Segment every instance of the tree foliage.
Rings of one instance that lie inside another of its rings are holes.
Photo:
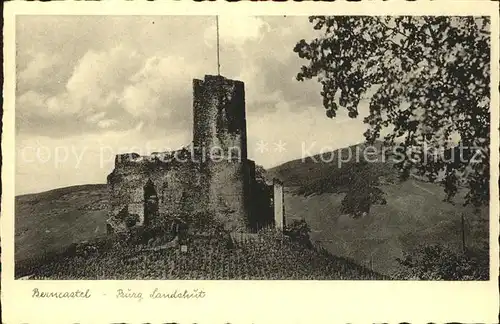
[[[490,22],[488,17],[412,16],[388,17],[359,16],[355,17],[338,16],[332,17],[315,16],[308,18],[315,29],[322,35],[310,41],[300,40],[293,49],[300,57],[309,61],[296,76],[299,81],[316,78],[322,86],[323,103],[328,117],[334,118],[339,108],[347,109],[349,117],[355,118],[360,114],[359,103],[365,98],[369,99],[369,113],[363,120],[369,126],[364,135],[369,144],[382,137],[385,147],[398,156],[395,162],[403,178],[407,178],[412,170],[432,181],[441,180],[449,201],[457,192],[457,187],[463,182],[469,189],[465,199],[465,204],[481,205],[489,200],[490,108]]]
[[[130,228],[136,225],[139,221],[140,220],[138,215],[136,214],[127,214],[124,220],[127,227]]]
[[[353,165],[354,167],[348,182],[348,189],[342,201],[341,206],[342,212],[346,213],[356,218],[361,217],[364,213],[368,214],[372,205],[377,204],[387,204],[384,193],[380,187],[379,175],[375,173],[366,160],[361,160]]]

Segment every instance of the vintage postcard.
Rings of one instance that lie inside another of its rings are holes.
[[[100,3],[8,3],[5,9],[2,201],[1,212],[2,276],[1,293],[4,323],[302,323],[497,322],[499,309],[498,285],[499,169],[499,5],[492,2],[356,3],[202,3],[181,1],[166,4],[129,2],[119,6]]]

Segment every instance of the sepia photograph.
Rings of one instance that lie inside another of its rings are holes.
[[[140,15],[18,15],[15,22],[15,162],[14,255],[16,280],[363,280],[490,281],[490,202],[490,198],[491,92],[491,16],[459,15],[216,16]]]

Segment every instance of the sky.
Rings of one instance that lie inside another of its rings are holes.
[[[192,80],[217,73],[215,16],[17,16],[16,28],[16,195],[87,183],[106,183],[106,176],[112,171],[115,154],[134,152],[144,155],[157,151],[173,150],[189,144],[192,138]],[[365,127],[361,118],[351,119],[341,110],[335,119],[327,118],[322,103],[319,84],[316,80],[296,81],[295,77],[301,66],[308,63],[293,52],[294,45],[301,39],[312,40],[317,34],[305,16],[230,17],[220,16],[220,62],[222,76],[245,82],[248,146],[248,157],[267,168],[295,159],[348,146],[362,141]]]

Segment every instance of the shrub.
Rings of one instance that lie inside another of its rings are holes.
[[[347,186],[348,189],[342,201],[341,211],[345,213],[357,218],[364,214],[368,214],[372,205],[377,204],[381,204],[383,205],[387,203],[384,192],[380,189],[380,180],[379,182],[380,173],[374,172],[374,168],[365,160],[362,160],[353,164],[352,167]]]
[[[130,228],[136,225],[139,220],[139,216],[136,214],[127,214],[124,218],[126,226],[129,228]]]
[[[301,219],[302,220],[294,220],[289,224],[285,226],[284,233],[290,237],[293,241],[301,244],[309,248],[313,247],[312,243],[311,243],[309,234],[311,230],[305,220]]]
[[[441,280],[488,280],[489,276],[489,255],[487,249],[481,250],[472,250],[465,253],[458,254],[447,248],[440,245],[421,245],[413,253],[406,253],[402,259],[396,259],[404,267],[395,276],[399,279]]]

